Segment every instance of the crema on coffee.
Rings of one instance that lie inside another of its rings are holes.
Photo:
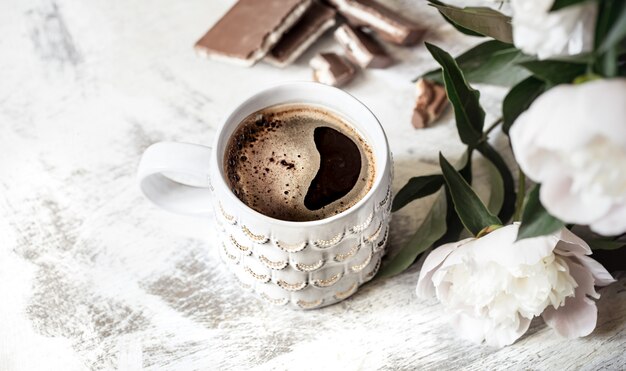
[[[360,134],[342,117],[321,107],[305,104],[284,104],[269,107],[249,115],[237,128],[229,140],[224,159],[224,166],[230,188],[235,195],[248,206],[261,213],[273,218],[291,221],[307,221],[323,219],[341,213],[354,205],[365,196],[372,186],[375,174],[375,166],[371,149]]]

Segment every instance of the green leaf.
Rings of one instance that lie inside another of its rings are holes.
[[[550,11],[556,11],[569,6],[576,5],[578,4],[590,0],[555,0],[553,5]]]
[[[511,89],[504,99],[503,104],[503,132],[508,135],[510,128],[521,113],[528,109],[534,100],[546,90],[546,82],[531,76],[519,83]]]
[[[445,194],[447,203],[446,214],[446,223],[447,229],[443,236],[439,239],[432,245],[439,246],[448,243],[458,241],[461,234],[464,229],[464,227],[461,221],[456,212],[452,198],[447,188]]]
[[[429,0],[431,6],[437,8],[444,17],[464,29],[472,31],[481,35],[491,37],[497,40],[511,44],[513,43],[511,18],[493,9],[485,7],[469,7],[461,8],[445,4],[439,1]]]
[[[617,56],[615,48],[611,48],[602,56],[602,70],[605,77],[609,78],[617,76],[618,70],[617,60]]]
[[[614,236],[603,236],[592,231],[588,226],[578,225],[573,225],[570,231],[588,243],[592,250],[596,251],[597,250],[615,250],[626,247],[626,234]]]
[[[626,21],[625,17],[626,9],[626,3],[622,0],[604,0],[599,3],[594,42],[594,71],[605,77],[614,77],[619,73],[618,56],[620,52],[620,42],[624,40],[624,32],[626,32]]]
[[[588,243],[592,250],[616,250],[621,248],[626,247],[626,242],[617,240],[595,239],[587,239],[586,242]]]
[[[464,77],[455,60],[446,52],[434,45],[425,43],[428,50],[435,59],[442,67],[445,86],[448,98],[454,108],[457,128],[462,142],[470,146],[474,146],[481,140],[484,123],[485,113],[479,103],[479,99],[480,93],[469,86]]]
[[[596,26],[595,43],[595,57],[594,70],[601,75],[609,78],[617,76],[623,72],[620,71],[619,58],[620,54],[623,53],[623,49],[626,44],[626,3],[622,0],[618,1],[612,0],[605,0],[600,3]]]
[[[513,46],[496,40],[490,40],[473,47],[456,58],[457,63],[464,74],[467,81],[471,83],[484,83],[502,86],[511,86],[531,75],[529,71],[518,64],[525,61],[533,60],[533,57],[527,56]],[[443,84],[442,70],[439,68],[424,74],[420,77]],[[419,77],[413,80],[417,81]]]
[[[616,45],[619,40],[619,36],[614,44],[613,42],[615,37],[619,35],[621,27],[619,25],[615,31],[617,33],[611,37],[613,40],[607,42],[608,36],[612,33],[615,26],[621,24],[626,4],[623,0],[604,0],[599,2],[597,19],[594,37],[594,50],[598,51],[601,49],[602,45],[606,43],[606,50],[612,45],[608,44]]]
[[[622,0],[613,6],[617,9],[610,9],[616,16],[609,28],[606,32],[606,35],[597,50],[601,53],[605,52],[614,47],[619,43],[626,38],[626,3]],[[616,8],[621,7],[621,10]]]
[[[396,195],[393,200],[392,211],[397,211],[412,201],[432,194],[439,190],[443,184],[444,180],[442,175],[426,175],[428,176],[412,177],[407,183]]]
[[[587,68],[587,64],[573,61],[549,60],[543,60],[541,61],[529,61],[520,63],[520,65],[532,72],[537,78],[554,85],[567,83],[571,83],[575,78],[585,73]]]
[[[524,239],[551,234],[564,227],[564,223],[551,215],[544,208],[539,199],[540,185],[536,185],[528,195],[525,204],[520,227],[518,232],[517,241]]]
[[[438,239],[442,237],[446,231],[446,204],[445,199],[442,194],[436,200],[426,217],[404,248],[383,265],[377,276],[378,277],[388,277],[396,275],[402,272],[412,265],[418,256],[435,243]]]
[[[484,228],[491,225],[502,225],[501,221],[488,210],[476,194],[471,187],[446,159],[440,153],[439,158],[442,171],[456,211],[465,228],[475,236]]]
[[[479,37],[483,37],[485,36],[479,33],[468,29],[456,23],[445,15],[444,13],[440,12],[440,13],[444,19],[456,29],[460,32],[466,35],[471,36]]]
[[[446,16],[445,14],[440,11],[440,13],[445,20],[460,32],[466,35],[472,36],[483,37],[485,36],[479,33],[468,29],[456,23],[451,19]],[[441,1],[435,0],[430,0],[431,4],[436,4],[442,6],[446,6],[446,4],[439,2]]]
[[[447,187],[444,187],[446,199],[446,223],[447,229],[444,235],[433,244],[437,246],[451,242],[458,241],[460,235],[464,228],[464,227],[459,217],[456,212],[452,197]],[[465,164],[459,172],[468,184],[472,183],[472,160],[473,150],[468,149],[465,154]]]
[[[515,210],[515,201],[516,197],[514,180],[510,170],[501,156],[488,142],[484,141],[475,148],[497,168],[502,178],[504,189],[504,198],[501,210],[498,214],[498,218],[506,223],[511,217]]]
[[[489,180],[490,188],[489,196],[487,202],[487,208],[492,214],[497,215],[500,211],[503,205],[504,199],[504,185],[502,177],[499,171],[491,161],[487,160],[485,163],[487,170]]]

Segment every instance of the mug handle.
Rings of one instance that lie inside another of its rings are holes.
[[[168,211],[180,214],[197,216],[210,214],[212,210],[212,196],[209,186],[209,172],[211,153],[211,148],[201,145],[171,142],[160,142],[151,145],[144,151],[138,168],[137,179],[140,189],[146,198],[158,206]]]

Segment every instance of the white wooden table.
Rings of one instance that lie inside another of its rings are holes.
[[[418,267],[395,278],[371,282],[348,301],[321,310],[304,312],[272,307],[244,293],[221,264],[212,243],[212,220],[195,219],[163,213],[141,198],[133,179],[140,153],[151,143],[165,139],[210,144],[217,126],[233,106],[254,91],[282,81],[309,80],[308,54],[296,65],[283,71],[263,64],[247,69],[202,60],[193,54],[192,45],[233,2],[224,0],[109,0],[1,0],[0,5],[0,291],[0,370],[162,369],[175,370],[240,369],[563,369],[624,369],[626,362],[626,278],[601,292],[598,329],[588,337],[577,340],[560,339],[539,320],[517,344],[500,350],[458,341],[440,315],[441,307],[435,302],[421,302],[414,295]],[[396,191],[411,176],[434,171],[439,149],[454,160],[462,153],[450,112],[433,128],[416,132],[409,124],[414,93],[410,78],[435,66],[424,47],[408,49],[390,48],[400,63],[388,70],[366,71],[347,89],[374,110],[386,129],[396,160]],[[426,39],[456,54],[478,40],[461,37],[422,1],[396,0],[388,3],[431,28]],[[391,249],[401,246],[421,220],[431,200],[423,200],[398,213],[392,222]],[[489,120],[495,120],[504,90],[482,89]],[[336,49],[328,35],[314,50]],[[479,163],[476,172],[479,182],[485,173]]]

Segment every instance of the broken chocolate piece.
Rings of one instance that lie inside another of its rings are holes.
[[[447,96],[444,86],[438,84],[428,80],[420,79],[416,83],[416,88],[417,98],[413,112],[412,121],[413,126],[417,129],[423,128],[428,126],[436,120],[441,114],[448,104]]]
[[[310,66],[313,70],[313,77],[314,81],[333,86],[341,86],[347,83],[353,79],[356,73],[356,70],[352,64],[345,58],[335,53],[320,53],[311,59]]]
[[[304,14],[297,24],[284,34],[280,40],[267,56],[265,60],[270,63],[282,68],[292,63],[302,54],[327,30],[334,26],[336,22],[336,12],[333,8],[323,5],[315,0],[310,8]]]
[[[311,0],[239,0],[194,46],[198,54],[214,59],[226,61],[245,66],[251,66],[263,57],[278,41],[283,34],[298,21],[311,4]]]
[[[425,31],[418,25],[414,22],[406,18],[374,0],[327,0],[332,4],[337,7],[338,11],[348,19],[354,26],[365,26],[371,29],[382,38],[389,42],[401,45],[415,45],[421,38]]]
[[[354,63],[364,68],[385,68],[393,63],[392,59],[381,45],[370,36],[345,24],[336,29],[334,34],[335,38],[345,49],[347,57]]]

